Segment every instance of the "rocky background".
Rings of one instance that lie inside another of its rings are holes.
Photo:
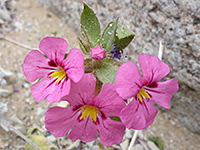
[[[84,2],[88,4],[96,13],[101,23],[101,28],[102,30],[111,19],[119,17],[121,22],[125,24],[129,28],[135,32],[135,37],[132,43],[125,51],[128,59],[137,62],[138,54],[145,53],[157,56],[158,51],[159,41],[162,41],[164,45],[164,50],[163,61],[169,65],[171,69],[171,71],[168,77],[175,77],[179,79],[180,89],[178,93],[174,94],[173,100],[171,102],[172,108],[170,113],[183,123],[190,130],[195,133],[200,134],[200,99],[199,101],[200,94],[199,90],[200,86],[200,15],[200,0],[123,0],[125,1],[117,0],[85,0]],[[78,0],[61,0],[57,1],[53,0],[38,0],[42,6],[48,9],[61,18],[79,34],[79,20],[82,9],[82,3]]]

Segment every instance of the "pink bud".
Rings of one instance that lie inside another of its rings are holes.
[[[101,60],[103,59],[106,52],[106,49],[105,51],[102,47],[101,49],[100,43],[96,48],[91,48],[91,51],[92,59]]]

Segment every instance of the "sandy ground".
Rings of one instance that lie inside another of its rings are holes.
[[[30,50],[14,44],[5,40],[0,40],[0,61],[1,67],[12,72],[13,72],[13,76],[7,79],[9,86],[13,92],[9,95],[2,97],[1,96],[1,100],[8,103],[9,111],[6,115],[7,119],[8,118],[14,115],[21,120],[24,124],[19,124],[11,122],[10,123],[20,130],[22,133],[26,133],[29,128],[36,126],[40,128],[44,128],[44,114],[40,113],[39,109],[46,109],[48,105],[47,102],[44,101],[39,104],[37,104],[31,95],[31,91],[30,90],[31,84],[27,82],[27,81],[23,74],[22,69],[23,60]],[[69,49],[73,47],[78,48],[75,31],[70,28],[61,20],[55,16],[50,12],[40,7],[34,0],[22,1],[23,0],[17,2],[17,9],[15,17],[13,24],[16,25],[16,29],[9,32],[3,34],[8,38],[23,44],[27,45],[32,48],[37,48],[41,39],[46,36],[53,36],[51,32],[55,30],[58,32],[57,36],[61,37],[67,40],[69,45]],[[155,121],[153,125],[148,129],[143,132],[144,136],[150,137],[153,136],[159,136],[164,142],[166,150],[196,150],[200,149],[200,136],[197,135],[190,132],[185,128],[168,112],[160,112]],[[9,149],[13,150],[18,149],[26,143],[11,131],[7,132],[0,127],[0,150]]]

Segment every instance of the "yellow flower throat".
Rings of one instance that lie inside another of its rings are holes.
[[[143,98],[142,97],[146,98],[150,98],[146,91],[145,90],[141,88],[139,92],[137,94],[138,99],[139,98],[141,102],[143,102]]]
[[[97,107],[89,105],[85,105],[82,110],[83,110],[82,115],[80,118],[80,120],[81,120],[85,118],[86,118],[89,114],[91,119],[92,118],[94,122],[96,122],[96,118],[97,114],[99,111],[99,109]]]
[[[57,81],[57,85],[64,77],[65,79],[66,75],[65,70],[61,67],[59,65],[59,69],[61,70],[56,71],[49,75],[50,77],[54,78],[58,78]]]

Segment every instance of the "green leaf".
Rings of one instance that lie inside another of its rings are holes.
[[[91,9],[85,4],[84,3],[84,8],[82,13],[81,16],[81,21],[80,19],[81,26],[84,28],[81,28],[81,32],[85,32],[86,31],[88,35],[91,40],[91,48],[93,48],[97,47],[99,38],[100,38],[100,32],[101,34],[100,28],[100,24],[98,20],[98,19],[92,9]],[[85,29],[85,31],[82,30]],[[85,40],[87,40],[86,38]]]
[[[56,36],[57,35],[57,31],[55,30],[52,31],[53,36]]]
[[[102,61],[102,65],[101,66],[97,68],[96,73],[97,78],[104,84],[105,83],[114,83],[115,81],[116,73],[119,67],[117,63],[114,62],[114,60],[105,59]]]
[[[116,35],[115,42],[117,46],[119,49],[123,49],[127,47],[134,37],[134,33],[126,27],[123,25],[118,23],[117,26]]]
[[[37,128],[29,128],[27,132],[25,133],[29,136],[33,134],[36,133],[39,135],[42,135],[39,129]]]
[[[83,54],[88,54],[86,53],[90,52],[88,45],[79,37],[77,37],[77,39],[79,43],[80,49],[82,50]]]
[[[118,19],[116,20],[114,20],[110,22],[104,30],[102,35],[100,43],[101,43],[102,48],[103,48],[108,51],[111,51],[112,46],[115,40],[115,38],[117,26]]]
[[[121,119],[120,118],[116,116],[112,116],[111,118],[110,116],[110,119],[116,121],[121,122]]]
[[[164,144],[163,140],[159,137],[152,137],[150,140],[156,144],[160,150],[164,150]]]
[[[48,150],[49,149],[49,145],[50,145],[48,141],[44,136],[40,135],[32,135],[31,137],[30,135],[30,140],[34,143],[42,150]],[[27,150],[31,150],[35,149],[33,146],[28,143],[25,144],[25,149]]]
[[[26,133],[30,140],[35,144],[42,150],[48,150],[51,144],[49,143],[46,137],[44,137],[38,128],[31,128],[29,129],[28,129],[27,133]],[[31,150],[35,149],[31,144],[27,143],[25,145],[25,149],[27,150]]]
[[[81,31],[82,36],[89,48],[93,47],[92,46],[92,42],[91,38],[88,34],[88,33],[84,27],[84,26],[81,25],[81,27],[82,33]]]

